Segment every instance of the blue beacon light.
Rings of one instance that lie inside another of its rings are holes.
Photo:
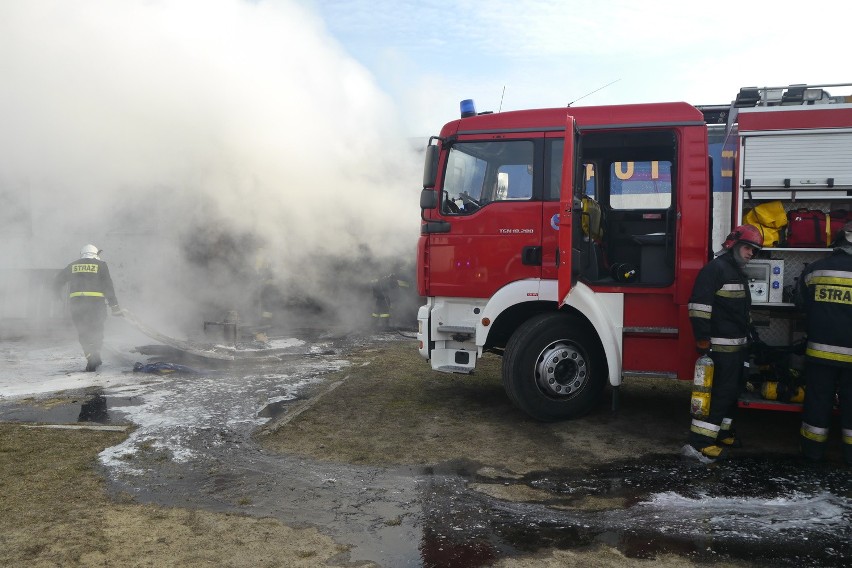
[[[469,117],[476,116],[476,112],[475,105],[473,99],[465,99],[460,102],[461,118],[465,118]]]

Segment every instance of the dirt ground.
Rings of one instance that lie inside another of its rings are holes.
[[[313,400],[309,409],[296,416],[287,416],[262,428],[257,437],[264,446],[275,451],[305,455],[320,459],[372,465],[411,464],[434,464],[464,457],[489,467],[517,475],[550,468],[591,467],[610,461],[648,454],[677,452],[688,437],[690,383],[656,379],[632,379],[622,384],[618,412],[611,411],[612,394],[608,390],[595,413],[570,421],[550,423],[536,422],[511,405],[501,385],[499,357],[487,353],[473,376],[432,373],[427,362],[419,358],[412,343],[403,341],[386,344],[355,354],[352,367],[332,384],[329,392]],[[797,452],[799,415],[792,413],[751,411],[741,413],[737,429],[750,443],[738,453]]]
[[[619,411],[611,412],[609,392],[596,412],[576,420],[558,423],[538,423],[512,407],[501,387],[498,357],[488,355],[474,377],[433,373],[408,338],[374,345],[349,357],[353,365],[329,378],[320,393],[257,431],[256,439],[266,450],[344,463],[379,465],[412,464],[432,465],[464,459],[477,465],[480,476],[514,476],[556,468],[590,467],[611,461],[650,454],[676,453],[687,437],[689,384],[636,379],[623,385]],[[291,528],[277,520],[135,504],[131,496],[110,500],[97,467],[96,453],[123,440],[125,433],[81,430],[50,430],[0,423],[0,566],[347,566],[346,550],[316,528]],[[504,559],[488,565],[516,568],[571,566],[692,566],[684,557],[663,556],[648,560],[627,558],[614,549],[601,545],[588,549],[541,551],[530,556]],[[739,422],[739,430],[748,446],[738,452],[797,453],[798,414],[749,410]],[[484,483],[474,488],[500,499],[524,501],[547,500],[537,490]],[[614,503],[586,502],[575,505],[591,509],[614,507]],[[740,563],[715,566],[748,566]]]
[[[313,529],[292,529],[275,520],[181,509],[137,505],[129,495],[117,502],[107,498],[103,480],[96,470],[96,454],[104,448],[119,443],[126,434],[85,430],[40,429],[3,423],[0,427],[0,492],[3,496],[0,512],[0,566],[232,566],[236,567],[277,566],[311,567],[322,566],[346,550]]]

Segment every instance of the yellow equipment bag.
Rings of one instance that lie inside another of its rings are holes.
[[[754,226],[759,230],[763,238],[763,246],[766,248],[777,247],[781,242],[781,237],[780,230],[762,225],[757,220],[753,209],[746,213],[744,219],[744,223]]]
[[[781,230],[788,224],[787,214],[783,207],[782,201],[771,201],[759,205],[748,211],[744,217],[744,223],[755,226],[762,233],[765,248],[780,246],[782,240],[781,235]]]
[[[786,226],[788,222],[787,212],[785,211],[781,201],[773,201],[763,203],[757,206],[752,210],[758,223],[763,226],[776,229],[780,229]]]

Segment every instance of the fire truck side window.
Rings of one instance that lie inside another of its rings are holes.
[[[444,179],[442,198],[442,211],[446,214],[469,214],[492,202],[507,201],[530,200],[533,194],[533,171],[534,145],[532,141],[490,141],[486,142],[459,142],[454,144],[449,151]]]

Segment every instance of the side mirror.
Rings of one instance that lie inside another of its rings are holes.
[[[438,193],[433,189],[425,188],[421,191],[420,202],[420,207],[422,210],[433,209],[437,206],[438,202]]]
[[[424,235],[436,233],[449,233],[451,229],[450,223],[442,219],[436,220],[430,220],[425,217],[425,211],[428,209],[434,209],[438,203],[438,192],[433,189],[425,188],[421,191],[420,203],[421,211],[421,220],[425,222],[421,224],[421,234]]]
[[[439,149],[437,145],[431,145],[431,144],[426,147],[426,152],[423,176],[423,188],[434,188],[436,183],[439,154]]]

